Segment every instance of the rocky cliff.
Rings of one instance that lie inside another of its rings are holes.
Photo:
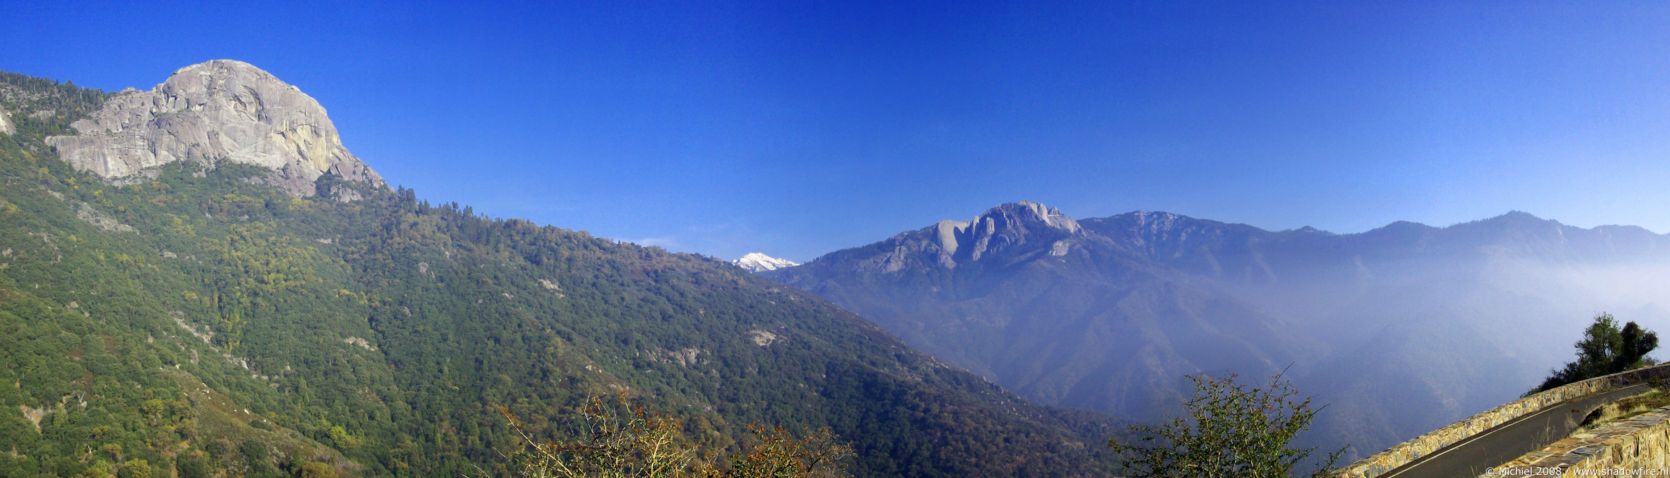
[[[941,269],[949,271],[961,266],[986,265],[994,256],[1006,260],[1043,254],[1059,257],[1067,253],[1076,239],[1081,238],[1082,229],[1078,223],[1057,209],[1029,201],[1019,201],[994,207],[966,221],[942,220],[932,226],[903,233],[849,255],[859,262],[856,267],[865,271],[896,274],[912,270]]]
[[[187,161],[211,165],[221,160],[271,169],[270,182],[299,197],[315,194],[315,180],[328,173],[347,180],[383,186],[382,178],[346,149],[321,104],[295,87],[248,63],[229,60],[215,60],[182,68],[150,91],[127,90],[110,97],[99,112],[72,124],[78,135],[49,137],[47,142],[58,150],[60,157],[78,169],[112,179],[136,177],[165,164]]]
[[[1054,208],[1030,201],[1022,201],[995,207],[968,222],[942,221],[936,225],[938,245],[953,264],[956,260],[977,261],[988,255],[1042,241],[1052,247],[1052,255],[1059,256],[1065,252],[1067,243],[1054,240],[1072,236],[1080,232],[1080,226],[1073,220]]]

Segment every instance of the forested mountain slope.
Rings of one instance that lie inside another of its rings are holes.
[[[827,426],[857,450],[848,468],[858,476],[1063,476],[1099,474],[1106,420],[1031,406],[981,379],[913,352],[877,328],[819,298],[754,277],[725,262],[591,237],[584,233],[478,216],[465,206],[427,204],[411,192],[324,171],[310,196],[289,173],[275,186],[271,169],[209,157],[171,162],[113,182],[60,162],[46,138],[76,134],[69,124],[100,109],[106,93],[6,73],[0,76],[0,105],[17,131],[0,134],[0,384],[0,476],[32,476],[150,470],[151,476],[284,475],[325,472],[354,475],[484,476],[504,474],[505,454],[518,446],[494,407],[505,406],[546,436],[561,436],[572,424],[566,413],[587,396],[627,391],[642,402],[684,418],[687,432],[712,447],[733,447],[751,423],[783,425],[796,432]]]

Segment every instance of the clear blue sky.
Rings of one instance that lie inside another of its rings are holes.
[[[98,2],[87,5],[7,0],[0,8],[0,68],[109,89],[153,86],[179,67],[216,57],[247,60],[302,88],[327,106],[350,148],[390,179],[435,202],[458,201],[485,212],[730,258],[754,249],[802,260],[947,218],[966,218],[996,203],[1032,198],[1084,218],[1147,208],[1282,229],[1309,225],[1341,232],[1356,232],[1401,219],[1444,225],[1520,209],[1580,226],[1623,223],[1670,231],[1670,2],[1330,2],[1312,3],[1092,2],[1036,8],[1030,4],[843,2],[509,4],[505,6],[222,2],[204,5]]]

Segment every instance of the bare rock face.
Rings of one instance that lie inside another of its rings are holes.
[[[937,252],[937,261],[942,268],[953,269],[959,262],[978,261],[985,257],[1025,246],[1030,243],[1050,244],[1050,254],[1058,257],[1066,255],[1071,243],[1064,240],[1080,234],[1083,230],[1077,222],[1056,209],[1032,201],[1020,201],[997,206],[969,221],[957,221],[943,220],[916,236],[931,234],[931,238],[901,249],[889,260],[884,269],[889,272],[895,272],[908,266],[905,256],[927,251]]]
[[[15,133],[15,127],[11,122],[7,112],[3,109],[0,109],[0,134],[5,134],[9,135]]]
[[[315,181],[327,172],[344,179],[384,187],[383,179],[344,147],[333,124],[317,100],[251,64],[230,60],[216,60],[185,67],[149,91],[127,90],[110,97],[100,111],[72,125],[80,134],[47,138],[63,160],[78,168],[110,179],[129,178],[166,164],[188,160],[210,165],[222,160],[272,169],[269,181],[297,196],[315,195]]]

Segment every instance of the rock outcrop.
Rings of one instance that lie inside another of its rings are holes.
[[[15,126],[11,123],[8,112],[3,109],[0,109],[0,134],[5,134],[9,135],[15,133]]]
[[[1020,201],[997,206],[968,222],[942,221],[936,225],[937,238],[943,251],[951,257],[976,261],[989,254],[1024,245],[1043,238],[1043,243],[1053,246],[1054,240],[1078,234],[1082,229],[1077,222],[1056,209],[1032,201]]]
[[[994,207],[968,221],[943,220],[927,228],[898,235],[876,246],[888,250],[886,254],[871,257],[859,267],[894,274],[926,263],[948,270],[996,256],[1025,256],[1026,251],[1038,249],[1058,257],[1066,255],[1072,248],[1073,240],[1084,232],[1078,222],[1056,209],[1032,201],[1019,201]]]
[[[317,101],[267,72],[247,63],[229,60],[215,60],[183,68],[149,91],[129,89],[110,97],[100,111],[72,125],[80,134],[47,138],[62,159],[78,169],[113,179],[135,177],[153,168],[175,162],[188,161],[212,165],[219,161],[254,165],[274,171],[268,180],[296,196],[314,195],[316,179],[328,173],[349,180],[384,187],[381,177],[345,149],[331,120]]]

